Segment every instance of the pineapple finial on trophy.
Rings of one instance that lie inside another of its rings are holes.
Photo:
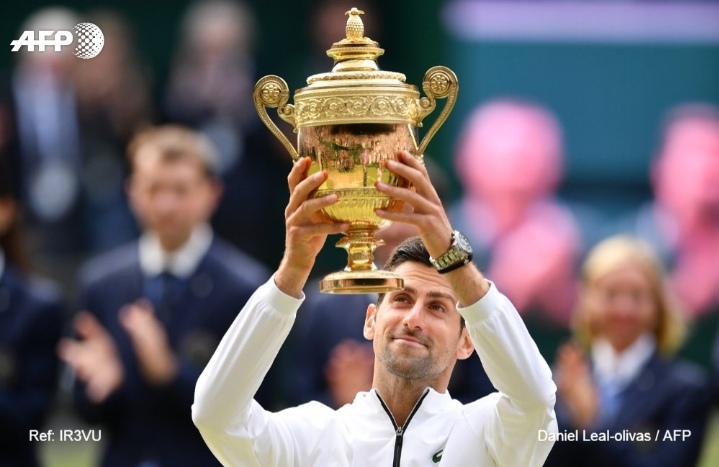
[[[364,11],[360,10],[355,7],[345,13],[348,17],[346,28],[346,39],[353,41],[362,40],[364,33],[364,26],[362,21],[359,15],[364,14]]]

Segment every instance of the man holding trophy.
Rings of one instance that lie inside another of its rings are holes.
[[[414,189],[377,184],[377,190],[411,205],[414,212],[377,212],[386,219],[415,225],[421,236],[400,245],[388,262],[405,279],[405,289],[384,294],[377,305],[369,305],[363,334],[372,341],[376,357],[372,391],[358,394],[354,402],[335,411],[316,402],[270,414],[251,399],[289,332],[303,297],[303,288],[327,235],[344,231],[349,224],[326,223],[319,210],[338,201],[337,194],[313,199],[309,195],[327,179],[326,171],[307,177],[309,158],[297,162],[288,177],[291,195],[286,211],[287,237],[283,261],[271,280],[257,290],[234,322],[198,381],[192,417],[212,451],[226,466],[329,466],[435,465],[452,466],[541,466],[553,443],[538,440],[539,430],[557,430],[554,414],[555,389],[548,366],[540,355],[516,310],[467,258],[469,254],[450,225],[423,165],[405,151],[398,161],[387,162],[387,169],[411,182]],[[474,345],[494,386],[500,391],[465,406],[451,399],[446,389],[455,360],[469,357]],[[428,258],[440,258],[448,251],[459,252],[458,261],[437,271]]]
[[[299,152],[285,139],[284,144],[297,159],[288,177],[290,196],[285,212],[286,234],[284,257],[272,278],[254,293],[227,332],[198,381],[192,411],[194,421],[214,455],[226,466],[425,466],[542,466],[553,444],[539,439],[539,433],[556,432],[555,389],[547,363],[543,360],[515,308],[473,264],[471,247],[462,234],[453,230],[421,159],[427,138],[417,145],[412,134],[419,120],[434,108],[434,97],[455,97],[456,85],[451,73],[424,79],[431,84],[424,88],[431,98],[415,99],[416,89],[397,82],[395,74],[376,70],[377,44],[357,33],[358,10],[349,12],[347,39],[333,45],[335,69],[297,92],[294,107],[286,105],[285,83],[273,76],[259,81],[255,93],[255,106],[273,104],[283,118],[299,127]],[[303,289],[328,234],[345,233],[339,244],[349,250],[349,267],[321,281],[321,290],[331,293],[381,292],[377,303],[368,305],[363,336],[373,342],[375,360],[372,388],[336,411],[316,401],[276,413],[267,412],[252,399],[289,333],[304,297]],[[446,389],[456,360],[468,358],[475,348],[497,392],[466,405],[452,399]],[[372,263],[375,229],[392,221],[413,225],[420,234],[398,245],[381,272]],[[352,79],[356,85],[351,94],[343,94]],[[327,131],[326,127],[334,119],[338,129]],[[446,105],[439,122],[449,111]]]

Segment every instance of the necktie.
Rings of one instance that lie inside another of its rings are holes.
[[[158,318],[165,323],[168,323],[171,319],[173,314],[173,310],[177,304],[180,295],[181,287],[181,280],[169,272],[164,272],[160,274],[161,284],[161,293],[159,305],[157,311]]]
[[[154,277],[147,278],[145,282],[145,296],[152,304],[155,310],[155,314],[162,322],[166,324],[171,320],[174,308],[176,307],[181,294],[182,280],[166,271]]]
[[[615,382],[611,380],[598,384],[601,398],[601,420],[607,423],[611,423],[615,418],[618,412],[620,404],[620,397],[621,387]]]

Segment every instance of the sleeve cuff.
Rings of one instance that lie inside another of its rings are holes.
[[[488,281],[490,285],[490,288],[484,296],[476,302],[466,307],[457,307],[458,312],[462,315],[467,322],[472,323],[477,323],[482,321],[488,317],[494,312],[503,307],[503,302],[507,301],[507,298],[499,292],[496,286],[492,281]]]
[[[281,291],[277,286],[274,280],[275,275],[274,272],[270,278],[261,288],[265,289],[265,299],[268,305],[274,309],[277,310],[288,313],[295,313],[304,301],[306,297],[303,291],[301,298],[296,298]]]

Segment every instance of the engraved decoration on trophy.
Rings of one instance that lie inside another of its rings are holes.
[[[396,186],[408,186],[408,182],[385,169],[386,160],[395,160],[397,151],[405,149],[421,160],[428,143],[446,119],[454,105],[458,90],[457,78],[449,68],[438,66],[429,69],[423,79],[422,88],[427,97],[421,97],[416,86],[405,83],[405,76],[401,73],[380,70],[376,59],[385,52],[376,42],[365,36],[359,10],[353,7],[347,14],[346,38],[334,43],[327,53],[335,62],[332,71],[311,76],[307,80],[308,86],[294,92],[294,104],[289,104],[290,92],[284,79],[273,75],[263,77],[256,84],[253,96],[255,106],[262,121],[282,143],[295,161],[308,155],[311,160],[309,174],[325,169],[329,176],[313,196],[337,193],[339,200],[321,212],[332,221],[349,223],[349,229],[336,245],[347,250],[348,263],[344,270],[330,274],[320,281],[320,291],[327,293],[363,293],[386,292],[403,288],[403,280],[395,273],[378,269],[373,262],[374,250],[384,243],[375,237],[376,230],[388,226],[389,222],[376,216],[375,209],[401,211],[404,203],[390,198],[374,188],[377,180]],[[291,124],[298,136],[296,148],[268,116],[267,107],[276,108],[280,118]],[[446,104],[418,145],[418,131],[423,119],[435,110],[438,98],[446,98]]]

